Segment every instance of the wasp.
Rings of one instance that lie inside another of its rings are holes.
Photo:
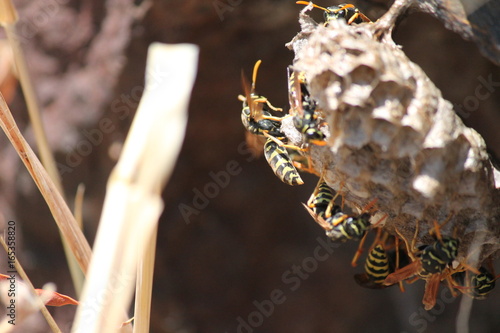
[[[288,66],[287,70],[289,86],[288,85],[289,94],[289,98],[294,125],[297,130],[302,133],[305,142],[322,146],[326,144],[324,134],[318,128],[318,121],[316,112],[317,104],[311,97],[307,88],[305,76],[303,72],[296,72]]]
[[[341,212],[339,212],[326,220],[326,223],[330,225],[330,227],[326,234],[332,241],[337,241],[344,242],[348,240],[353,240],[357,241],[363,238],[370,226],[370,221],[371,215],[367,213],[362,214],[357,216],[349,216]]]
[[[300,176],[291,159],[285,147],[281,146],[277,139],[269,137],[264,146],[264,154],[266,159],[268,163],[271,167],[277,177],[285,183],[292,186],[297,185],[302,185],[303,181]]]
[[[337,6],[333,6],[324,8],[313,3],[312,6],[316,8],[320,9],[324,11],[325,24],[323,25],[327,26],[331,21],[341,19],[345,19],[348,25],[354,23],[359,24],[365,22],[371,23],[372,21],[366,16],[360,12],[358,8],[351,4],[341,4]],[[306,1],[297,1],[296,4],[309,5],[310,2]]]
[[[297,168],[296,169],[302,172],[306,172],[319,176],[318,172],[313,168],[310,157],[308,156],[304,156],[299,152],[303,150],[295,149],[288,149],[287,151],[288,155],[292,161],[293,165]]]
[[[388,287],[382,283],[390,273],[389,259],[387,253],[382,244],[377,244],[368,254],[366,259],[364,268],[365,272],[361,274],[356,274],[354,277],[356,282],[360,285],[367,288],[376,289],[380,289]]]
[[[275,174],[280,180],[289,185],[301,185],[303,182],[286,149],[301,149],[294,146],[284,144],[282,140],[286,140],[286,136],[281,131],[281,123],[282,117],[271,116],[271,110],[278,111],[282,111],[282,109],[274,107],[266,97],[257,94],[255,90],[256,81],[258,70],[261,63],[259,59],[254,66],[251,87],[242,71],[242,84],[245,92],[245,96],[239,96],[238,99],[243,102],[243,105],[241,117],[243,125],[251,136],[247,136],[247,143],[254,152],[256,154],[260,153],[259,139],[255,140],[255,136],[262,136],[267,138],[263,148],[265,157]]]
[[[360,243],[360,248],[362,247],[364,241],[364,237],[371,226],[370,221],[372,215],[366,212],[376,203],[377,199],[374,199],[364,207],[359,215],[350,215],[343,212],[338,209],[332,209],[332,213],[330,217],[327,218],[325,222],[330,226],[326,232],[327,236],[334,241],[339,241],[344,242],[348,240],[353,240],[357,241],[363,239],[363,243]],[[353,261],[353,264],[360,253],[359,249]],[[381,219],[377,224],[383,220]]]
[[[496,280],[499,276],[496,277],[485,268],[482,265],[477,273],[467,271],[463,271],[452,274],[451,277],[454,286],[462,292],[476,299],[485,299],[490,292],[494,289]]]
[[[429,310],[433,308],[435,304],[440,281],[445,278],[446,272],[443,272],[454,260],[458,252],[459,240],[449,237],[442,237],[439,231],[440,227],[435,220],[434,234],[435,241],[429,245],[422,245],[415,249],[415,244],[418,233],[418,221],[416,224],[415,232],[411,246],[401,233],[396,229],[397,234],[404,240],[407,249],[407,253],[413,262],[392,273],[385,279],[384,284],[391,285],[407,279],[416,275],[426,281],[426,285],[424,293],[423,302],[425,309]]]
[[[341,211],[341,207],[334,204],[338,194],[334,194],[334,190],[324,181],[321,176],[316,186],[307,203],[308,208],[312,209],[312,214],[314,218],[318,217],[323,219],[327,219],[333,215],[331,214],[336,214]]]
[[[366,288],[375,289],[382,289],[390,286],[383,284],[388,275],[397,270],[401,264],[406,265],[408,262],[408,258],[404,251],[399,248],[399,238],[394,238],[395,249],[387,251],[385,241],[380,242],[376,240],[373,245],[366,258],[364,268],[365,272],[361,274],[356,274],[354,277],[355,281],[360,285]],[[401,283],[400,284],[400,288],[403,292],[404,290]],[[385,234],[385,238],[387,238],[387,234]]]
[[[241,119],[244,127],[252,134],[257,135],[263,135],[267,133],[276,137],[281,138],[285,137],[281,130],[281,117],[272,116],[270,111],[282,111],[282,109],[273,106],[266,97],[259,95],[255,92],[256,78],[262,60],[258,60],[254,66],[251,87],[242,71],[242,85],[245,92],[245,96],[239,95],[238,99],[243,102],[243,106],[241,115]]]
[[[303,205],[308,211],[315,221],[317,223],[324,229],[327,236],[334,242],[345,242],[348,240],[359,240],[363,238],[370,227],[371,214],[367,213],[362,213],[358,215],[349,215],[343,212],[340,206],[333,205],[334,200],[333,198],[329,206],[332,208],[326,208],[323,213],[323,206],[320,206],[314,210],[307,205]],[[315,212],[315,210],[320,213],[318,216]],[[375,200],[371,203],[371,204],[375,202]],[[323,217],[319,215],[325,215]]]

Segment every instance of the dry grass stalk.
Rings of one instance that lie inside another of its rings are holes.
[[[35,91],[30,77],[26,60],[17,36],[15,25],[18,19],[18,15],[10,0],[0,0],[3,14],[0,20],[0,23],[4,28],[14,55],[14,59],[20,82],[26,101],[31,122],[43,165],[52,179],[60,193],[63,194],[63,190],[54,157],[49,146],[41,118],[39,105]]]
[[[94,254],[83,293],[81,305],[78,309],[73,332],[116,332],[123,321],[123,311],[130,305],[137,269],[137,264],[143,260],[138,254],[143,253],[147,257],[155,254],[145,252],[156,230],[157,222],[163,208],[161,191],[172,171],[183,140],[187,117],[188,103],[197,68],[198,48],[192,45],[184,45],[170,46],[157,43],[151,46],[148,53],[146,87],[119,161],[109,178],[106,197],[94,248]],[[151,264],[147,271],[143,271],[140,279],[145,283],[151,283],[153,273]],[[150,304],[138,304],[137,308],[147,313],[137,313],[136,317],[148,316]],[[147,323],[138,331],[147,332],[149,323]],[[143,299],[149,302],[149,298],[139,296],[139,300]]]
[[[31,123],[40,155],[42,163],[57,189],[64,199],[64,191],[59,173],[56,164],[55,159],[50,148],[42,121],[39,103],[29,72],[27,63],[16,33],[16,23],[19,19],[11,0],[0,0],[2,11],[2,16],[0,22],[5,29],[14,57],[15,63],[26,102]],[[74,256],[71,251],[71,247],[67,242],[65,237],[61,236],[65,254],[73,281],[76,290],[80,290],[82,285],[83,277],[82,271],[78,268],[78,264]]]
[[[55,321],[49,312],[45,305],[46,302],[50,296],[45,295],[41,296],[38,296],[33,285],[27,275],[17,257],[16,256],[14,260],[14,265],[18,274],[20,275],[24,283],[28,285],[32,298],[34,304],[41,312],[49,325],[53,333],[60,333],[61,331],[57,325]],[[19,308],[19,304],[16,314],[16,325],[20,324],[24,318],[31,314],[34,310],[25,304],[25,308]],[[8,332],[16,326],[9,324],[6,319],[0,325],[0,332]],[[7,245],[3,237],[0,237],[0,243],[8,254],[9,251]],[[19,294],[19,290],[15,292]]]
[[[82,271],[85,273],[89,264],[91,253],[90,247],[82,232],[79,228],[72,214],[51,178],[43,167],[35,154],[22,135],[14,120],[10,111],[3,97],[0,92],[0,125],[21,158],[27,169],[45,200],[64,238],[68,243]]]
[[[74,201],[74,216],[77,224],[80,229],[84,228],[83,227],[83,202],[84,198],[85,186],[82,182],[77,186],[77,190]],[[73,285],[75,289],[76,295],[78,298],[80,295],[83,287],[84,281],[84,276],[76,261],[77,260],[69,260],[68,263],[73,282]]]

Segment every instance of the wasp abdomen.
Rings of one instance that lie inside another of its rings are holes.
[[[382,245],[378,244],[369,253],[365,263],[365,271],[369,277],[373,280],[374,283],[382,284],[390,272],[388,256]]]
[[[270,138],[265,142],[264,151],[265,157],[277,177],[285,183],[292,186],[297,185],[302,185],[303,181],[300,176],[297,170],[294,166],[285,148],[280,146]]]

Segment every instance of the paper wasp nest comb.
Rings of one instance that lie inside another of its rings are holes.
[[[474,130],[466,127],[456,115],[450,102],[443,99],[441,94],[419,66],[411,62],[390,37],[390,29],[384,32],[383,22],[347,25],[344,20],[333,20],[329,26],[318,25],[306,15],[303,10],[300,17],[302,30],[287,46],[295,51],[294,69],[305,73],[311,95],[316,101],[328,126],[322,128],[329,133],[326,146],[310,146],[309,153],[315,170],[324,176],[329,185],[343,194],[347,206],[361,208],[376,197],[378,213],[372,223],[387,213],[384,228],[394,234],[396,227],[408,240],[412,240],[417,220],[420,229],[418,242],[427,242],[433,221],[443,222],[451,218],[442,230],[442,234],[455,235],[461,242],[458,261],[468,256],[474,238],[474,248],[481,246],[480,260],[493,255],[500,247],[500,225],[499,192],[495,187],[493,171],[482,137]],[[301,145],[301,138],[289,121],[283,123],[283,130],[294,144]]]

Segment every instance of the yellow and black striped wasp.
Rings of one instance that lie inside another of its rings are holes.
[[[338,241],[343,242],[350,240],[358,241],[364,238],[371,225],[370,221],[372,214],[368,212],[378,200],[374,199],[363,208],[360,214],[351,215],[343,212],[339,209],[334,209],[339,206],[335,206],[332,210],[331,216],[326,219],[325,222],[329,227],[325,234],[333,241]],[[357,252],[355,259],[359,254]]]
[[[387,242],[389,237],[387,233],[385,233],[381,240],[379,231],[370,251],[368,253],[364,267],[364,273],[354,275],[355,281],[362,287],[373,289],[381,289],[391,286],[389,285],[385,285],[384,282],[388,275],[392,273],[398,269],[400,265],[407,266],[409,258],[403,250],[399,248],[399,240],[395,236],[392,248],[388,247]],[[404,291],[402,284],[400,281],[400,290]]]
[[[331,21],[341,19],[345,19],[348,25],[354,23],[359,24],[365,22],[371,23],[372,22],[367,16],[360,12],[358,8],[351,4],[341,4],[337,6],[333,6],[324,8],[313,3],[312,6],[319,9],[324,10],[325,24],[323,25],[327,26]],[[297,1],[296,4],[308,5],[312,2],[304,1]]]
[[[475,272],[468,270],[457,272],[451,275],[452,286],[457,289],[463,293],[468,295],[473,298],[481,300],[486,298],[489,293],[493,290],[495,286],[495,282],[500,276],[495,276],[482,265],[477,272]]]
[[[392,273],[385,279],[384,284],[391,285],[407,279],[416,275],[426,281],[426,285],[424,293],[423,302],[425,309],[429,310],[433,308],[436,302],[437,292],[441,281],[446,278],[447,273],[445,269],[449,267],[455,258],[458,252],[459,241],[451,237],[442,237],[439,229],[441,226],[434,220],[434,227],[431,232],[436,240],[430,245],[422,245],[416,248],[415,244],[418,234],[418,222],[417,220],[414,237],[410,245],[404,236],[396,229],[396,233],[404,240],[407,250],[407,255],[411,258],[412,263]]]
[[[378,243],[373,249],[369,251],[365,263],[364,268],[365,272],[354,276],[355,281],[360,285],[367,288],[374,289],[380,289],[390,287],[383,284],[386,278],[391,272],[388,255],[383,245]]]
[[[329,218],[333,214],[335,214],[341,211],[341,207],[335,204],[335,200],[339,194],[334,194],[334,191],[323,179],[321,176],[318,182],[306,205],[304,205],[315,219],[319,217],[320,218],[325,219]]]
[[[295,185],[302,185],[303,181],[300,176],[289,155],[285,147],[282,146],[280,142],[277,142],[278,140],[272,137],[269,137],[264,146],[264,152],[266,160],[273,170],[276,176],[282,181],[286,184],[294,186]]]
[[[289,86],[288,85],[290,107],[294,125],[297,130],[302,133],[305,142],[321,146],[326,145],[325,136],[318,128],[317,103],[310,95],[308,90],[304,73],[295,71],[291,67],[287,67],[287,71]]]
[[[333,190],[320,179],[307,205],[303,205],[316,222],[324,229],[327,236],[334,242],[344,242],[348,240],[359,240],[363,238],[370,226],[371,214],[365,212],[377,201],[375,199],[366,206],[359,215],[350,215],[343,212],[341,207],[335,204],[335,200],[338,195],[330,196]]]
[[[259,95],[255,92],[256,79],[259,68],[261,64],[261,60],[258,60],[254,66],[251,87],[242,70],[242,85],[245,92],[245,96],[239,95],[238,99],[243,102],[243,106],[241,115],[241,119],[244,126],[250,134],[265,136],[264,133],[267,133],[276,137],[284,137],[284,136],[280,129],[282,117],[272,116],[270,110],[282,112],[282,109],[273,106],[266,97]]]
[[[239,100],[243,102],[243,105],[241,117],[243,125],[248,130],[247,142],[251,149],[257,152],[261,149],[254,146],[262,144],[258,140],[254,140],[254,136],[263,136],[267,138],[264,147],[264,154],[268,163],[277,177],[286,184],[291,185],[302,185],[303,182],[288,153],[286,148],[295,149],[301,149],[297,147],[283,144],[283,140],[286,140],[286,136],[281,132],[281,123],[282,117],[272,116],[271,111],[283,111],[273,106],[266,97],[259,95],[255,92],[255,87],[258,70],[261,62],[259,59],[254,66],[251,86],[242,71],[242,84],[245,92],[245,96],[238,96]]]

